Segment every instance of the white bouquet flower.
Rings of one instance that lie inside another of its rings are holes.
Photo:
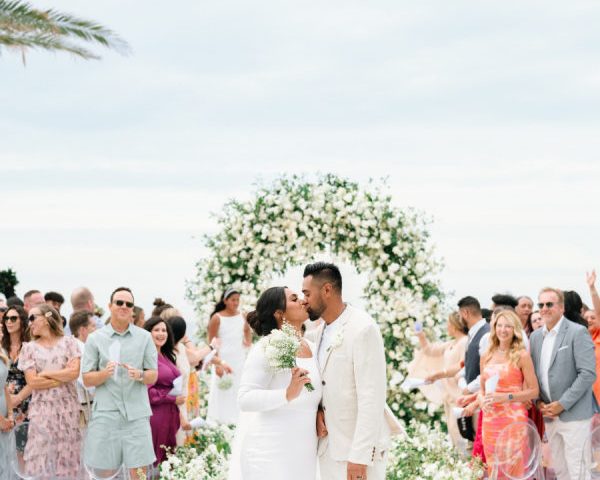
[[[284,323],[281,329],[274,329],[264,340],[263,346],[269,367],[274,371],[278,371],[291,368],[296,367],[296,356],[301,344],[299,336],[291,325]],[[304,385],[308,391],[313,391],[314,387],[310,382]]]
[[[233,385],[233,380],[232,375],[228,374],[225,374],[217,380],[217,387],[221,390],[229,390]]]

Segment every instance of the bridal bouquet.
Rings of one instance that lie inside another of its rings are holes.
[[[290,369],[296,366],[296,355],[301,345],[300,339],[293,327],[291,325],[284,323],[281,329],[275,329],[269,335],[265,337],[263,346],[269,367],[275,371],[286,369]],[[304,385],[309,392],[314,390],[312,383],[308,383]]]

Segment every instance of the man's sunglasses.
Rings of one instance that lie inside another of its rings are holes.
[[[15,315],[10,315],[12,316],[6,316],[4,317],[4,321],[7,322],[15,323],[19,320],[19,316]]]
[[[537,304],[537,305],[540,310],[545,307],[549,309],[553,307],[555,304],[555,302],[541,302]]]
[[[134,307],[134,303],[132,302],[120,300],[116,300],[113,302],[116,306],[121,307],[125,305],[128,308],[132,308]]]

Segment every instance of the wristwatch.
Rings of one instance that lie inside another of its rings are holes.
[[[508,399],[509,401],[513,401],[514,397],[512,393],[509,393],[508,395]]]

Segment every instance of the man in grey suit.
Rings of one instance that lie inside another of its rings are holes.
[[[546,430],[552,454],[553,464],[558,480],[575,480],[588,477],[580,477],[584,442],[590,430],[592,416],[597,408],[592,389],[596,376],[594,345],[586,328],[570,321],[564,317],[564,297],[559,289],[545,288],[540,292],[538,307],[546,326],[533,332],[530,338],[531,354],[540,387],[540,398],[537,405],[544,417]]]

